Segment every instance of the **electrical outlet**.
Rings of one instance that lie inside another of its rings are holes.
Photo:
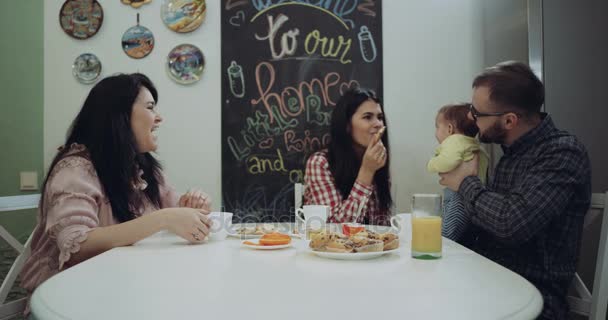
[[[20,172],[20,190],[27,191],[33,190],[37,190],[38,189],[38,185],[37,172],[33,171],[23,171],[25,172]]]

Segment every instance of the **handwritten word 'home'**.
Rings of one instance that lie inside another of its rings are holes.
[[[274,92],[276,72],[272,64],[265,62],[261,62],[256,66],[255,73],[256,86],[260,98],[251,100],[251,105],[256,106],[261,104],[265,109],[271,124],[276,120],[272,108],[273,106],[277,106],[281,115],[286,118],[299,116],[305,110],[306,102],[306,96],[310,94],[315,94],[315,90],[319,90],[321,99],[318,101],[314,101],[316,105],[320,102],[325,106],[333,106],[336,104],[330,98],[332,89],[337,90],[339,96],[347,89],[353,87],[358,87],[359,83],[355,80],[342,80],[340,76],[337,72],[329,72],[322,79],[314,78],[309,81],[302,81],[293,86],[287,86]],[[316,106],[314,110],[320,110]],[[315,118],[323,120],[323,117],[319,118]]]

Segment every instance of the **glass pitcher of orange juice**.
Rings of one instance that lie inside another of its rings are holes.
[[[412,200],[412,233],[411,252],[413,258],[422,259],[439,259],[442,255],[442,238],[441,234],[442,222],[442,209],[441,207],[442,203],[441,196],[437,194],[414,194]]]

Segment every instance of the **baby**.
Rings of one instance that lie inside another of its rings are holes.
[[[464,162],[472,160],[475,154],[479,155],[478,177],[485,185],[488,167],[488,157],[474,136],[479,132],[474,120],[468,118],[469,104],[454,104],[442,107],[438,112],[435,123],[436,129],[436,138],[440,144],[435,151],[435,155],[428,163],[427,168],[429,172],[438,173],[450,172]],[[442,235],[455,241],[460,240],[470,221],[465,211],[461,196],[446,187],[444,190]]]

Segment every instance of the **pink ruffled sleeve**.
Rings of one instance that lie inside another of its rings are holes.
[[[46,228],[51,238],[55,240],[59,249],[59,270],[63,269],[64,265],[70,258],[72,254],[80,251],[80,244],[86,240],[89,232],[99,225],[100,202],[105,200],[99,180],[91,164],[87,159],[79,157],[69,157],[59,162],[56,167],[50,182],[47,186],[45,203],[47,207],[46,212],[47,219]]]

